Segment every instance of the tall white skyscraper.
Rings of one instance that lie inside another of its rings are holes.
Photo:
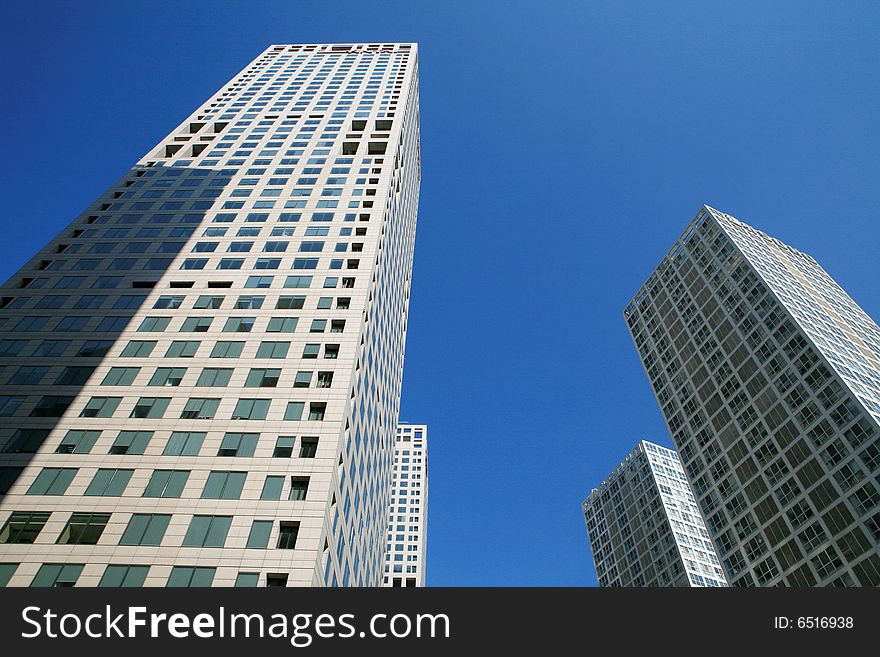
[[[389,513],[384,582],[385,587],[425,587],[428,493],[428,425],[400,424],[397,429],[394,458],[394,470]]]
[[[648,587],[720,587],[728,585],[676,451],[641,440],[636,447],[598,487],[594,488],[582,506],[599,586]]]
[[[420,180],[417,46],[411,43],[272,45],[188,117],[1,287],[0,349],[0,583],[23,586],[378,586],[383,583],[385,542],[401,384]]]
[[[880,578],[880,328],[812,258],[719,211],[704,206],[623,313],[731,585],[742,586],[878,586]]]

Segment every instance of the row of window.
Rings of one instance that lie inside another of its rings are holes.
[[[279,368],[250,368],[243,384],[244,388],[277,387],[282,378],[283,370]],[[182,385],[189,369],[184,367],[158,367],[145,385],[149,386],[176,387]],[[188,384],[197,387],[226,387],[232,378],[235,368],[202,368],[197,380]],[[12,374],[6,384],[19,386],[40,384],[50,368],[49,366],[22,366]],[[333,371],[318,371],[316,379],[313,371],[301,371],[296,372],[292,384],[293,388],[308,388],[314,386],[318,388],[330,388],[333,380]],[[138,367],[112,367],[101,382],[101,386],[132,386],[142,368]],[[53,385],[84,385],[95,371],[96,367],[84,367],[70,366],[64,368],[55,380]],[[19,395],[0,395],[0,417],[9,417],[26,397]]]
[[[273,399],[254,399],[238,399],[229,419],[236,420],[266,420]],[[158,419],[164,417],[172,398],[168,397],[140,397],[126,417],[133,418]],[[223,399],[217,398],[188,398],[178,418],[185,419],[213,419]],[[43,396],[28,416],[33,417],[61,417],[72,403],[76,400],[76,396]],[[122,401],[123,397],[94,396],[90,398],[78,416],[103,418],[112,417]],[[281,420],[290,421],[302,420],[307,401],[291,401],[286,404]],[[0,416],[11,417],[26,397],[18,396],[1,396],[0,401]],[[326,408],[326,402],[308,402],[309,411],[305,419],[312,421],[320,421],[324,419]],[[271,376],[263,372],[262,377]]]
[[[216,515],[193,515],[180,547],[217,548],[224,547],[234,516]],[[134,513],[119,540],[119,546],[160,546],[172,518],[172,514],[144,514]],[[55,543],[67,545],[97,545],[112,516],[108,513],[87,512],[83,513],[73,513]],[[12,513],[0,532],[0,544],[33,544],[43,529],[51,514],[47,512],[22,511]],[[253,520],[245,546],[246,549],[268,549],[275,520]],[[299,531],[299,521],[278,521],[278,530],[274,548],[279,549],[294,549]]]
[[[190,470],[162,469],[154,470],[141,496],[157,498],[180,498],[191,474]],[[101,468],[96,471],[90,483],[83,494],[87,496],[116,497],[123,495],[134,473],[135,469],[111,468]],[[200,495],[201,499],[240,499],[248,472],[222,471],[211,471]],[[64,496],[80,468],[66,468],[44,467],[24,494],[29,495]],[[219,453],[220,456],[241,456],[239,449],[254,451],[256,440],[252,434],[227,434]],[[285,475],[267,475],[259,499],[264,500],[281,500],[285,482]],[[287,501],[301,501],[306,499],[309,483],[309,476],[291,476]]]
[[[29,356],[36,358],[55,358],[63,355],[72,344],[72,340],[58,339],[49,339],[41,342]],[[194,340],[176,340],[171,342],[164,355],[167,358],[191,358],[195,356],[202,342]],[[114,340],[87,340],[76,350],[75,357],[104,357],[114,344]],[[217,341],[209,354],[209,358],[239,358],[245,347],[245,341]],[[257,358],[286,358],[291,342],[262,341],[257,349]],[[134,340],[128,343],[121,354],[122,357],[143,358],[149,357],[158,343],[154,341]],[[0,339],[0,357],[18,357],[30,340]],[[321,345],[314,343],[304,345],[301,359],[315,359],[319,357]],[[295,325],[296,318],[271,318],[277,320],[271,327],[279,332],[283,329],[292,330]],[[324,359],[337,359],[339,351],[340,344],[325,344],[324,349]]]
[[[29,586],[59,588],[75,586],[84,568],[84,564],[48,564],[42,564]],[[151,567],[150,565],[125,564],[111,564],[107,565],[97,586],[102,587],[143,587]],[[166,583],[166,587],[208,587],[212,584],[216,571],[214,567],[173,566]],[[260,572],[239,572],[235,581],[234,587],[257,587],[260,580]],[[289,573],[267,573],[265,583],[266,587],[287,587]],[[18,567],[16,563],[0,563],[0,587],[6,586]]]
[[[207,433],[195,431],[173,431],[162,450],[162,456],[198,456]],[[233,456],[250,457],[254,455],[260,437],[259,433],[226,432],[216,456]],[[68,431],[54,451],[59,454],[89,454],[102,433],[101,430],[77,429]],[[153,437],[154,431],[135,431],[125,430],[118,433],[107,453],[116,455],[143,454]],[[17,453],[35,453],[51,433],[49,429],[18,429],[1,451]],[[295,436],[277,436],[272,454],[273,458],[290,458],[294,452]],[[318,437],[301,437],[298,456],[302,458],[314,458],[317,450]],[[3,485],[12,474],[6,471],[16,469],[0,467],[0,495],[8,489]],[[237,446],[232,450],[233,443]]]

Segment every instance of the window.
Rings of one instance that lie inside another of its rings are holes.
[[[296,388],[308,388],[311,382],[313,372],[309,371],[298,371],[295,377],[293,387]]]
[[[314,458],[317,452],[318,438],[313,438],[305,437],[301,439],[301,443],[299,457],[302,458]]]
[[[207,332],[212,324],[213,318],[211,317],[188,317],[183,322],[179,330],[181,332]]]
[[[105,386],[112,385],[127,386],[132,384],[141,368],[137,367],[112,367],[102,381],[100,385]]]
[[[195,515],[192,519],[183,541],[182,547],[214,547],[219,548],[224,546],[232,520],[232,516],[213,516]]]
[[[26,398],[22,395],[14,396],[10,396],[0,396],[0,417],[9,417],[13,415]]]
[[[248,472],[211,471],[206,482],[201,495],[201,499],[240,499],[240,495]]]
[[[193,307],[195,309],[216,309],[221,307],[224,300],[224,296],[203,295],[198,297]]]
[[[265,298],[264,296],[258,296],[249,295],[245,296],[239,296],[234,307],[237,309],[257,309],[261,308],[264,302]]]
[[[304,402],[295,402],[288,402],[283,419],[290,421],[298,421],[301,419],[304,408]]]
[[[252,288],[261,289],[270,288],[272,283],[273,277],[271,276],[249,276],[246,281],[243,287],[246,288]]]
[[[200,343],[199,341],[173,341],[166,352],[165,357],[171,357],[190,358],[194,357]]]
[[[215,573],[216,568],[210,567],[200,567],[174,566],[166,584],[167,587],[187,587],[191,588],[200,587],[210,587]]]
[[[326,402],[311,402],[309,405],[309,415],[308,420],[319,421],[325,420],[324,419],[326,408]]]
[[[92,397],[81,412],[79,417],[111,417],[115,411],[122,399],[121,397]]]
[[[96,513],[73,513],[64,529],[55,543],[62,544],[70,544],[93,545],[97,544],[112,514]]]
[[[96,367],[78,366],[65,367],[55,382],[55,385],[84,385],[88,380]]]
[[[124,357],[137,357],[146,358],[151,354],[157,343],[156,341],[150,341],[130,340],[119,356]]]
[[[259,573],[252,573],[240,572],[237,576],[234,587],[257,587],[259,580]]]
[[[276,309],[302,309],[304,306],[305,296],[280,296],[276,303]]]
[[[45,429],[17,429],[3,447],[2,452],[7,453],[35,453],[49,435],[50,431]]]
[[[139,332],[161,332],[166,329],[170,322],[170,318],[166,317],[145,317],[142,321],[137,330]],[[121,325],[111,330],[123,330],[128,322],[128,318],[124,317],[119,318],[112,318],[120,320]],[[102,330],[99,325],[98,330]]]
[[[133,514],[119,542],[120,545],[160,546],[172,515],[160,514]]]
[[[147,385],[154,386],[166,386],[175,387],[179,386],[186,371],[186,368],[175,368],[159,367],[155,372]]]
[[[312,333],[322,333],[326,330],[327,320],[321,319],[314,319],[311,324],[309,332]]]
[[[133,474],[134,470],[128,469],[117,469],[110,468],[98,470],[83,495],[90,496],[121,496]]]
[[[211,358],[237,358],[241,355],[244,344],[242,341],[218,341],[215,345],[210,355]]]
[[[281,369],[259,369],[255,368],[250,370],[245,383],[245,387],[276,387],[278,383],[281,373]]]
[[[302,358],[305,359],[316,359],[318,356],[320,348],[320,344],[306,344],[303,351]]]
[[[129,416],[131,418],[159,418],[163,417],[165,411],[170,401],[170,398],[164,398],[142,397],[136,403]]]
[[[75,476],[78,470],[77,468],[43,468],[25,494],[30,495],[53,495],[57,496],[64,495],[69,485]]]
[[[255,358],[267,358],[280,359],[286,357],[290,346],[290,342],[261,342],[259,346]]]
[[[134,455],[142,455],[153,436],[153,431],[135,431],[125,430],[120,432],[114,442],[110,447],[109,454],[123,455],[127,454]]]
[[[19,368],[15,374],[10,378],[8,383],[11,385],[37,385],[42,379],[47,372],[49,368],[45,366],[41,367],[24,366]]]
[[[278,549],[295,549],[299,526],[299,522],[287,522],[281,521],[279,535],[277,546]]]
[[[292,455],[295,438],[294,436],[279,436],[276,440],[275,447],[273,453],[273,457],[282,458],[287,458]]]
[[[280,476],[271,475],[266,477],[260,498],[262,500],[280,500],[284,481],[284,476]]]
[[[0,588],[6,587],[17,569],[19,564],[15,563],[0,563]]]
[[[213,419],[221,399],[213,398],[190,398],[187,402],[180,416],[181,419]]]
[[[255,322],[255,317],[231,317],[227,319],[222,332],[251,332]]]
[[[291,487],[288,499],[292,501],[305,501],[309,483],[309,477],[291,477]]]
[[[61,454],[88,454],[101,433],[99,430],[69,430],[54,452]]]
[[[82,346],[76,354],[77,357],[100,357],[105,356],[113,345],[113,340],[87,340]],[[44,354],[47,355],[60,355],[63,350],[55,354]]]
[[[155,470],[152,475],[143,493],[142,497],[169,498],[179,498],[188,480],[190,473],[188,470]]]
[[[43,528],[51,515],[49,512],[42,512],[23,511],[12,513],[0,532],[0,544],[32,544]]]
[[[293,333],[295,330],[299,319],[292,317],[272,317],[269,320],[266,330],[267,333],[273,332],[286,333]]]
[[[82,571],[84,566],[83,564],[43,564],[31,583],[30,587],[41,587],[56,588],[73,587]]]
[[[226,433],[222,441],[218,452],[218,456],[227,457],[249,457],[253,456],[259,437],[259,433]]]
[[[271,400],[265,399],[244,399],[239,400],[233,412],[232,419],[265,419],[268,411]]]
[[[184,296],[170,295],[160,296],[156,301],[153,306],[154,309],[176,309],[181,306],[185,297]]]
[[[288,276],[285,281],[284,288],[308,288],[311,286],[312,278],[311,276]]]
[[[138,588],[142,587],[149,571],[150,566],[146,565],[108,565],[98,585],[100,587],[120,587],[127,588],[129,587]]]
[[[45,396],[40,399],[31,411],[29,415],[32,417],[61,417],[75,398],[70,396]]]
[[[196,456],[199,452],[206,434],[205,432],[182,432],[178,431],[172,433],[163,451],[163,455],[172,456]]]
[[[288,573],[268,573],[266,581],[266,587],[286,587],[288,580]]]
[[[329,371],[318,371],[318,377],[316,387],[321,388],[330,388],[332,384],[333,376],[333,372]]]
[[[255,520],[251,527],[247,541],[246,548],[251,549],[267,549],[268,543],[272,527],[273,521]],[[257,585],[255,581],[254,586]]]
[[[201,373],[195,385],[198,387],[223,387],[227,386],[234,370],[231,368],[204,368]]]

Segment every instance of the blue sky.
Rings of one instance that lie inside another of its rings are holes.
[[[717,207],[813,255],[874,318],[880,317],[878,190],[880,78],[880,4],[868,2],[432,2],[115,2],[7,2],[0,15],[0,52],[5,63],[2,154],[3,239],[0,243],[0,278],[5,279],[196,107],[270,43],[415,40],[420,44],[422,187],[401,418],[430,424],[429,585],[593,585],[595,580],[579,508],[583,496],[642,438],[671,445],[620,312],[703,202]]]

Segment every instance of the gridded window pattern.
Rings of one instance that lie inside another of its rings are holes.
[[[715,548],[711,541],[676,452],[642,440],[602,483],[594,489],[582,505],[589,540],[599,585],[605,587],[671,587],[722,587],[727,585]]]
[[[7,282],[0,299],[0,385],[4,386],[0,427],[0,520],[65,495],[77,513],[116,508],[110,528],[123,523],[122,544],[137,545],[138,559],[110,562],[109,551],[90,557],[90,565],[107,567],[105,585],[129,585],[152,565],[145,581],[158,584],[166,575],[153,564],[163,540],[178,546],[193,515],[221,513],[205,500],[234,500],[235,520],[223,548],[202,548],[197,561],[175,563],[168,585],[233,585],[245,547],[235,526],[275,517],[262,515],[270,504],[290,509],[284,533],[282,564],[268,555],[278,549],[280,527],[276,522],[267,545],[242,571],[244,583],[266,585],[376,586],[382,583],[385,525],[402,370],[420,177],[417,47],[413,43],[271,45],[152,149]],[[30,575],[39,565],[67,560],[56,536],[40,538],[42,554],[8,559]],[[76,471],[65,491],[66,472],[26,494],[33,479],[45,468]],[[279,498],[260,500],[261,489],[268,476],[284,476]],[[20,469],[20,454],[34,456]]]
[[[623,313],[730,583],[736,586],[875,586],[880,584],[877,515],[880,510],[880,430],[876,405],[880,368],[880,330],[813,259],[723,213],[705,206]]]
[[[389,501],[383,585],[387,587],[425,587],[428,485],[428,427],[424,425],[399,424],[396,430],[391,497]]]

